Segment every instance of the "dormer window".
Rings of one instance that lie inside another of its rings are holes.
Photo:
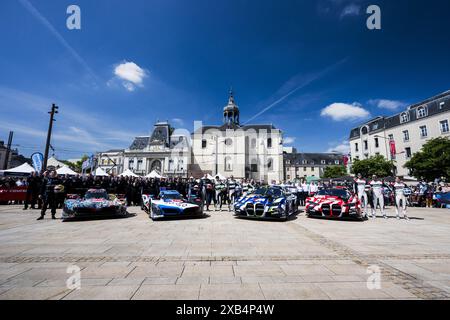
[[[424,106],[417,108],[417,118],[422,118],[427,116],[427,108]]]
[[[405,112],[401,114],[400,117],[400,121],[401,123],[405,123],[409,121],[409,114]]]

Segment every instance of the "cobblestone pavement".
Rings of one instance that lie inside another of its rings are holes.
[[[138,207],[129,208],[130,217],[121,219],[67,222],[47,218],[43,221],[34,220],[39,214],[37,210],[22,211],[20,206],[0,206],[0,299],[268,299],[448,299],[450,295],[450,210],[410,208],[411,221],[395,220],[393,208],[388,210],[389,219],[379,219],[363,222],[348,222],[308,219],[302,214],[286,222],[253,221],[233,218],[229,212],[210,212],[209,217],[203,219],[175,220],[152,222]],[[66,283],[71,274],[66,269],[74,264],[81,269],[81,289],[68,289]],[[381,288],[368,290],[367,280],[375,265],[381,272]]]

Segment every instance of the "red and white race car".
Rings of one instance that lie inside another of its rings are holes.
[[[342,188],[333,188],[331,189],[325,189],[321,190],[312,197],[306,198],[306,206],[305,210],[308,217],[343,219],[349,219],[364,220],[361,208],[361,204],[357,196]]]

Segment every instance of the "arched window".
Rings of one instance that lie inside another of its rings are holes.
[[[366,126],[362,127],[361,132],[364,136],[365,135],[368,133],[368,128],[369,127]]]
[[[231,157],[226,157],[225,160],[225,166],[224,170],[227,171],[231,171],[233,170],[232,161]]]
[[[272,148],[272,138],[268,138],[267,141],[267,148]]]
[[[427,108],[424,106],[422,106],[417,109],[417,118],[422,118],[426,116],[427,116]]]
[[[400,121],[401,123],[405,123],[409,121],[409,114],[405,112],[401,114],[400,117]]]
[[[271,158],[269,158],[267,162],[267,167],[268,171],[273,171],[273,159]]]
[[[160,160],[154,160],[151,165],[150,172],[154,170],[160,173],[161,171],[162,165]]]

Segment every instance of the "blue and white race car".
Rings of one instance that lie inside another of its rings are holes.
[[[287,191],[287,189],[277,186],[260,187],[252,193],[241,197],[234,204],[234,215],[237,217],[264,219],[278,219],[288,220],[290,216],[298,212],[297,199],[296,195]]]
[[[203,208],[198,205],[189,202],[185,200],[179,192],[174,190],[162,190],[157,198],[153,199],[151,195],[145,194],[142,195],[143,207],[145,212],[147,212],[152,220],[163,218],[174,217],[200,217],[204,216]]]

